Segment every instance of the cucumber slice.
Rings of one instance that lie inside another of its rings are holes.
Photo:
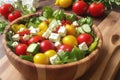
[[[92,32],[91,31],[91,29],[90,25],[86,24],[83,24],[82,27],[83,31],[84,31],[88,33]]]
[[[50,28],[55,28],[57,25],[58,27],[58,23],[56,19],[54,19],[50,22],[49,27]]]
[[[77,30],[79,33],[85,33],[82,28],[83,27],[78,27]]]
[[[27,49],[27,52],[34,54],[36,54],[38,52],[39,48],[40,45],[36,43],[33,43],[29,45]]]

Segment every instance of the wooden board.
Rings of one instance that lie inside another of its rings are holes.
[[[80,78],[77,80],[113,80],[114,76],[115,76],[116,72],[120,66],[120,57],[119,59],[120,53],[120,13],[112,11],[98,26],[102,33],[103,37],[103,45],[102,49],[100,53],[101,54],[100,56],[94,65]],[[6,56],[4,56],[0,61],[0,80],[27,80],[11,65]]]

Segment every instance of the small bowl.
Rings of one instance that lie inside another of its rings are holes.
[[[3,37],[2,39],[4,47],[6,51],[6,54],[9,60],[12,64],[26,79],[31,80],[74,80],[80,77],[89,69],[99,56],[99,52],[101,47],[102,47],[102,36],[100,31],[94,24],[92,27],[94,31],[99,39],[99,42],[97,47],[91,54],[80,60],[75,62],[59,65],[51,65],[35,64],[33,63],[22,59],[20,58],[12,51],[11,50],[6,44],[7,43],[6,41],[6,37],[5,33],[9,31],[9,29],[12,24],[19,23],[19,21],[25,18],[29,18],[33,16],[36,16],[42,13],[37,13],[35,14],[27,15],[19,18],[14,21],[8,25],[6,29],[4,35],[3,33]]]

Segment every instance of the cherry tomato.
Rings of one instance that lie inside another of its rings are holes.
[[[55,50],[55,46],[54,45],[51,41],[47,40],[45,40],[41,42],[40,45],[40,49],[43,53],[44,52],[48,50]]]
[[[33,58],[34,63],[41,64],[49,64],[49,60],[48,56],[42,53],[37,53],[39,54],[36,54]]]
[[[26,44],[27,44],[28,40],[23,39],[23,36],[20,36],[20,42]]]
[[[60,25],[59,25],[54,32],[54,33],[58,33],[59,28],[60,30]]]
[[[47,50],[44,54],[48,56],[49,58],[55,55],[56,53],[56,51],[54,50]]]
[[[25,44],[20,44],[16,46],[15,51],[17,55],[26,55],[27,45]]]
[[[21,17],[21,13],[19,11],[15,11],[15,12],[9,14],[8,16],[8,20],[11,22],[16,19],[20,17]]]
[[[77,40],[79,44],[80,44],[84,42],[87,42],[85,43],[89,46],[93,41],[93,38],[90,34],[86,33],[84,33],[79,35],[78,34]]]
[[[14,11],[14,7],[10,4],[5,4],[1,6],[0,9],[0,14],[6,18],[8,17],[8,14]]]
[[[77,1],[79,2],[76,2],[73,4],[72,11],[76,13],[78,15],[82,15],[86,13],[88,6],[86,2],[82,1]]]
[[[41,36],[34,36],[28,40],[28,45],[32,43],[35,43],[43,41],[45,39]]]
[[[76,37],[75,37],[72,35],[68,35],[64,37],[63,36],[62,43],[65,44],[69,45],[73,47],[77,45],[78,43]]]
[[[26,30],[24,30],[17,33],[21,36],[24,36],[25,34],[28,35],[30,34],[30,32],[27,28]]]
[[[65,44],[63,44],[57,47],[57,49],[58,53],[60,51],[64,51],[67,52],[65,51],[71,52],[73,47],[69,45]]]
[[[72,25],[66,24],[65,28],[66,28],[68,36],[69,35],[75,35],[76,34],[76,30],[74,26]]]
[[[90,4],[90,5],[88,9],[89,14],[94,17],[98,17],[102,15],[103,14],[105,10],[105,5],[104,7],[103,3],[99,2],[101,3],[94,3]]]

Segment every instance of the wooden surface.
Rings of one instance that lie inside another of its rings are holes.
[[[105,13],[106,14],[102,16],[104,17],[98,18],[94,18],[94,23],[99,26],[98,27],[102,33],[103,37],[103,45],[102,49],[100,53],[101,54],[100,56],[94,65],[80,78],[77,80],[114,80],[115,77],[117,79],[115,80],[120,80],[119,74],[117,78],[115,76],[117,72],[120,67],[120,36],[120,9],[119,11],[116,7],[115,10],[116,11],[109,11]],[[0,80],[26,80],[10,63],[7,58],[4,54],[5,54],[5,52],[2,46],[3,45],[0,45],[0,74]],[[43,1],[42,1],[38,4],[40,5],[39,10],[45,5],[49,5],[56,9],[60,7],[54,7],[54,0],[45,0]],[[71,13],[72,12],[68,9],[64,10]],[[0,39],[1,40],[1,37],[0,35]],[[1,44],[1,41],[0,42],[0,44]]]

